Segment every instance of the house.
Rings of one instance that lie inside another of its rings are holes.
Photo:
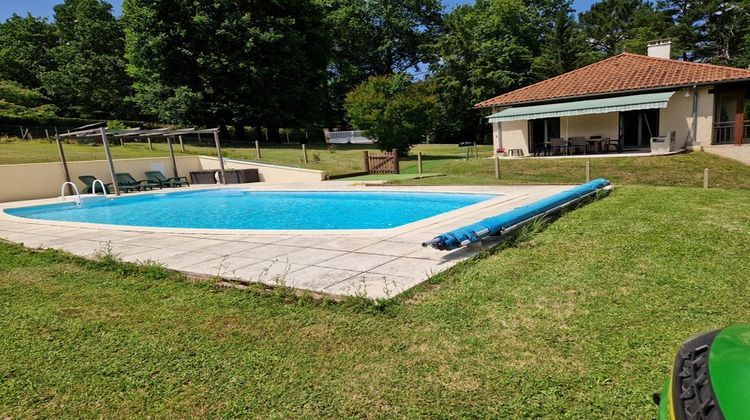
[[[590,143],[582,149],[590,153],[600,151],[607,145],[593,140],[598,138],[611,139],[625,151],[664,153],[702,145],[747,143],[750,137],[749,124],[745,122],[746,91],[750,83],[750,70],[669,59],[671,46],[667,40],[649,44],[647,56],[623,53],[581,68],[501,95],[478,103],[474,107],[491,111],[488,119],[493,127],[493,141],[495,148],[513,149],[525,155],[549,152],[551,142],[572,139]]]

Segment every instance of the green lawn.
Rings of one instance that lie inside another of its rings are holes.
[[[189,283],[175,275],[160,279],[155,271],[108,263],[89,262],[50,251],[38,253],[0,244],[0,417],[237,417],[395,417],[653,418],[655,411],[650,394],[660,389],[679,343],[694,333],[750,319],[750,260],[740,257],[750,246],[750,195],[740,190],[625,186],[616,189],[611,196],[568,214],[528,239],[457,267],[392,303],[378,308],[351,301],[338,304],[244,290],[219,290],[210,283]]]

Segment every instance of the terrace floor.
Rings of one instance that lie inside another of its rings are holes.
[[[363,296],[371,298],[389,298],[415,286],[479,252],[482,247],[445,252],[422,247],[421,243],[449,230],[525,205],[569,188],[561,185],[543,186],[512,186],[364,187],[351,182],[330,181],[311,183],[263,183],[222,187],[255,190],[338,190],[452,192],[499,194],[497,198],[395,228],[387,229],[306,231],[302,230],[224,230],[163,228],[120,226],[24,219],[0,212],[0,239],[23,244],[30,248],[55,248],[85,257],[93,257],[108,251],[125,261],[136,262],[152,261],[194,277],[218,277],[241,283],[261,283],[273,286],[282,286],[336,296]],[[58,198],[0,204],[0,209],[60,202]]]

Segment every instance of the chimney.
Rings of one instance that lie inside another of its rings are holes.
[[[648,43],[647,48],[647,55],[650,57],[669,59],[671,58],[671,46],[672,44],[670,40],[656,40]]]

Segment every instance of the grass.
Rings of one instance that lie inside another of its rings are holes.
[[[499,180],[494,179],[494,164],[491,159],[483,159],[491,155],[491,146],[479,146],[480,159],[465,160],[465,152],[454,145],[417,145],[409,156],[400,163],[401,171],[407,179],[395,179],[391,182],[422,185],[469,184],[525,184],[578,183],[585,181],[586,159],[518,159],[501,161],[501,176]],[[750,166],[708,153],[693,152],[670,156],[612,158],[591,158],[592,176],[608,178],[617,185],[656,185],[697,187],[703,185],[703,169],[709,168],[712,187],[750,189]],[[330,176],[361,172],[363,168],[362,152],[369,149],[365,146],[342,145],[331,151],[324,145],[310,145],[308,149],[309,164],[304,164],[299,145],[263,145],[261,161],[298,166],[326,171]],[[0,164],[39,162],[55,162],[59,160],[56,144],[44,141],[0,141]],[[112,147],[114,158],[129,158],[169,155],[165,144],[154,144],[155,151],[149,151],[143,143],[130,143],[123,146]],[[69,160],[82,160],[103,159],[104,153],[101,146],[66,144],[65,151]],[[223,147],[225,157],[255,160],[255,149],[247,147]],[[446,176],[411,180],[411,175],[418,174],[416,152],[423,153],[423,172],[448,174]],[[208,145],[200,146],[186,145],[186,155],[215,155],[215,150]]]
[[[567,214],[545,229],[455,268],[389,305],[371,306],[354,300],[336,304],[248,290],[221,290],[208,283],[191,283],[174,274],[164,277],[156,267],[139,268],[111,261],[91,262],[50,251],[36,252],[0,243],[0,417],[462,417],[541,418],[651,418],[656,414],[650,395],[661,388],[678,345],[692,334],[750,318],[750,259],[735,257],[750,247],[750,196],[743,190],[623,186],[607,198]]]

